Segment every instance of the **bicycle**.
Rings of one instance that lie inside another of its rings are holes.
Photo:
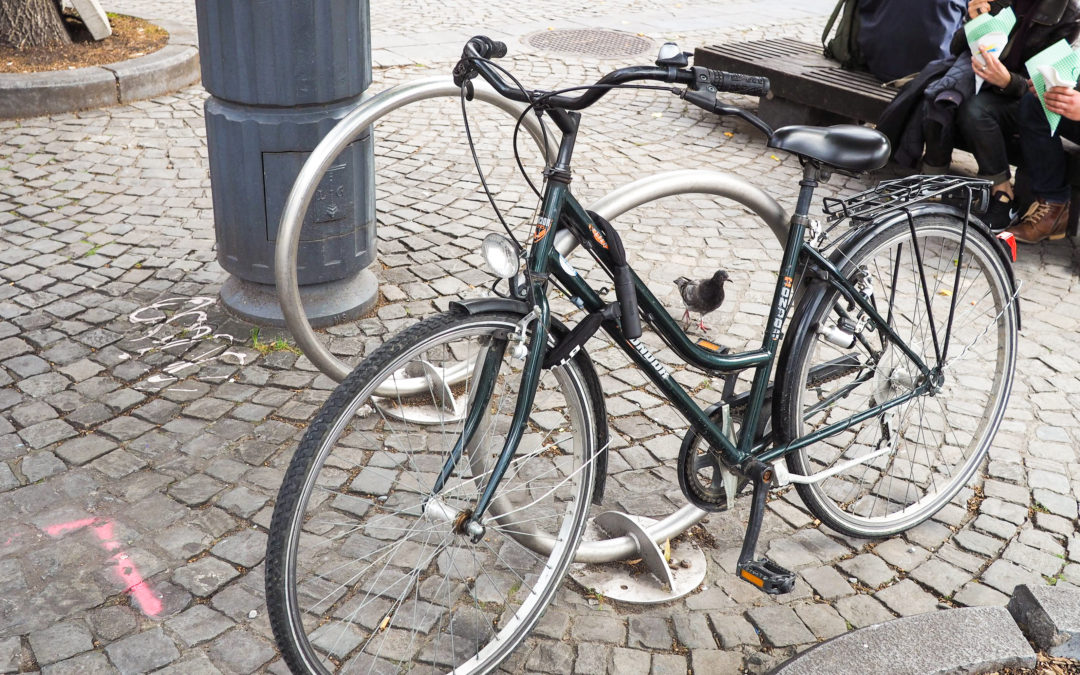
[[[793,484],[812,513],[838,533],[877,538],[901,532],[932,516],[963,488],[981,465],[1007,405],[1015,365],[1019,316],[1018,290],[1006,248],[972,213],[989,199],[988,182],[956,177],[917,177],[889,181],[848,199],[824,199],[825,226],[808,218],[814,190],[835,171],[860,172],[881,168],[890,153],[883,135],[861,127],[787,127],[774,131],[752,113],[717,101],[717,92],[766,94],[768,80],[694,67],[674,45],[664,45],[655,65],[617,69],[577,94],[526,90],[490,60],[506,55],[505,46],[480,35],[468,41],[453,75],[465,98],[478,75],[500,94],[551,120],[563,134],[551,162],[526,246],[496,233],[483,240],[485,261],[509,289],[501,296],[457,301],[444,313],[410,326],[377,349],[343,380],[313,420],[290,463],[275,505],[268,544],[266,583],[269,616],[281,652],[293,672],[412,669],[487,672],[497,667],[532,630],[562,582],[586,527],[589,506],[603,491],[608,448],[604,391],[584,345],[602,328],[690,423],[677,464],[680,487],[690,502],[707,511],[722,511],[749,485],[751,509],[737,568],[739,577],[768,593],[789,592],[795,575],[754,553],[770,487]],[[619,233],[607,220],[582,208],[568,189],[580,111],[614,89],[650,79],[707,112],[744,119],[767,135],[769,146],[801,157],[803,175],[760,348],[736,354],[689,338],[628,264]],[[642,319],[688,364],[727,380],[722,401],[702,410],[641,341]],[[566,259],[575,246],[582,246],[611,279],[617,298],[608,303]],[[587,314],[571,328],[551,314],[548,295],[556,287]],[[735,393],[735,373],[752,370],[750,389]]]

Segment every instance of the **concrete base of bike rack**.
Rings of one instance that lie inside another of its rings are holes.
[[[335,325],[361,317],[373,309],[378,299],[378,281],[371,271],[365,269],[352,278],[299,288],[304,310],[312,327],[318,328]],[[221,301],[229,311],[243,320],[262,326],[286,327],[285,319],[280,306],[276,289],[273,285],[258,284],[230,276],[220,291]]]
[[[630,535],[638,544],[638,553],[624,561],[589,565],[574,565],[570,571],[571,577],[584,587],[607,599],[636,604],[653,604],[671,601],[689,594],[701,584],[707,571],[706,555],[692,542],[687,540],[672,542],[670,564],[665,559],[661,548],[649,538],[643,529],[656,522],[652,519],[615,512],[607,512],[597,516],[588,526],[585,540]],[[635,559],[641,562],[630,565]]]

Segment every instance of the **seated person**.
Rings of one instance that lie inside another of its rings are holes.
[[[962,101],[956,114],[955,125],[959,134],[976,159],[980,176],[993,182],[991,203],[987,218],[991,227],[1000,229],[1010,225],[1013,198],[1008,149],[1011,141],[1018,132],[1019,101],[1027,91],[1026,61],[1062,38],[1072,43],[1080,34],[1080,1],[1072,0],[969,0],[968,15],[973,18],[985,12],[996,13],[1010,5],[1018,20],[999,58],[984,51],[985,65],[972,55],[972,68],[985,81],[979,93]],[[949,163],[949,156],[936,156],[928,147],[923,169],[928,173],[944,173]],[[951,50],[962,58],[967,50],[966,35],[962,29],[953,37]]]
[[[879,79],[888,82],[919,72],[930,62],[948,56],[951,39],[960,25],[965,9],[965,0],[858,0],[858,44],[869,71]]]
[[[1070,188],[1066,181],[1066,157],[1061,137],[1080,143],[1080,91],[1063,87],[1053,87],[1045,93],[1047,109],[1062,116],[1055,134],[1051,135],[1050,128],[1040,101],[1034,93],[1029,93],[1022,98],[1019,112],[1020,140],[1024,170],[1030,178],[1032,192],[1036,198],[1017,225],[1008,229],[1020,242],[1036,243],[1045,239],[1057,240],[1065,237],[1070,206]]]

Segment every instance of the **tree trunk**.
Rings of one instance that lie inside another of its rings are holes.
[[[70,44],[71,41],[54,0],[0,0],[0,46],[9,46],[20,49],[31,47],[44,47],[61,44]]]

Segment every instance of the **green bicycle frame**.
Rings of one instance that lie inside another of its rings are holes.
[[[808,163],[800,184],[800,193],[786,243],[761,346],[754,350],[732,354],[713,352],[694,343],[636,274],[632,274],[639,309],[664,342],[687,363],[711,372],[731,372],[754,368],[749,398],[737,443],[732,441],[640,341],[626,338],[617,320],[605,320],[602,327],[712,447],[719,449],[728,465],[740,466],[751,460],[769,462],[878,415],[929,391],[932,369],[900,337],[871,302],[826,257],[805,242],[807,216],[817,181],[817,169]],[[867,316],[876,329],[912,362],[921,375],[920,384],[904,394],[775,448],[755,440],[762,425],[764,403],[788,311],[793,300],[800,268],[812,263],[830,284]],[[524,431],[546,355],[550,311],[546,293],[552,277],[586,312],[599,312],[607,305],[553,246],[556,231],[566,226],[610,274],[613,263],[605,248],[591,244],[594,221],[569,191],[569,177],[559,175],[558,168],[568,166],[573,144],[572,133],[569,141],[565,139],[553,172],[549,176],[527,263],[531,281],[527,290],[533,306],[534,323],[515,410],[504,446],[472,515],[474,523],[483,514],[511,460]],[[480,381],[495,376],[486,364]]]

